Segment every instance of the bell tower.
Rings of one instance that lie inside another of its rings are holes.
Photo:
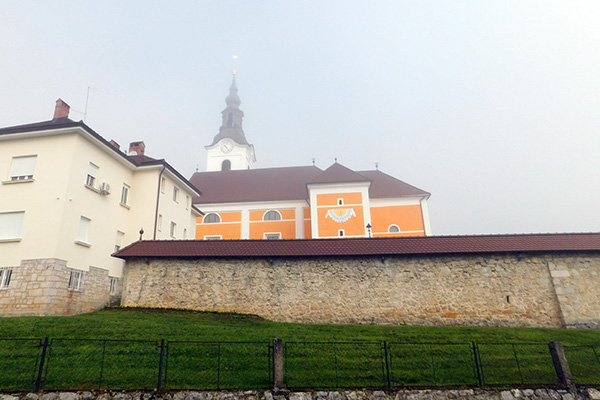
[[[217,134],[210,145],[206,146],[207,152],[207,171],[221,171],[232,170],[251,169],[256,159],[253,145],[248,143],[242,128],[242,124],[244,115],[243,111],[239,108],[241,101],[238,95],[238,89],[235,81],[236,73],[234,70],[233,75],[232,83],[229,89],[229,94],[226,98],[226,107],[222,112],[222,124]]]

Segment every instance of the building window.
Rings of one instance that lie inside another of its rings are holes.
[[[171,221],[170,226],[170,236],[173,238],[175,238],[176,232],[176,226],[177,224],[175,222]]]
[[[115,295],[117,291],[118,279],[118,278],[113,277],[109,277],[109,294],[111,295]]]
[[[167,178],[163,177],[161,179],[160,185],[160,189],[161,193],[165,193],[166,179]]]
[[[281,239],[281,233],[265,233],[264,235],[264,239],[271,240],[276,240]]]
[[[120,250],[121,249],[124,236],[124,233],[120,231],[117,231],[115,244],[114,248],[114,252],[116,252]]]
[[[158,218],[157,229],[159,231],[163,230],[162,229],[162,215],[159,214]]]
[[[337,200],[337,204],[339,205],[343,205],[344,203],[344,202],[343,198],[338,198]]]
[[[400,232],[400,228],[396,225],[394,224],[389,226],[388,231],[390,233],[398,233]]]
[[[190,198],[187,194],[186,197],[186,210],[190,209],[189,208],[190,200]]]
[[[219,215],[215,213],[211,213],[206,215],[205,215],[203,219],[203,223],[220,223],[221,221],[221,219]]]
[[[222,171],[227,171],[231,170],[231,161],[229,160],[224,160],[222,163]]]
[[[9,287],[10,282],[12,273],[12,268],[6,267],[2,268],[0,268],[0,289],[4,289]]]
[[[14,157],[13,159],[11,171],[10,180],[13,181],[29,180],[33,179],[34,172],[37,156],[33,155],[34,156],[28,156]]]
[[[0,241],[21,240],[21,235],[22,227],[24,219],[24,211],[16,212],[0,213]]]
[[[272,210],[267,212],[266,212],[263,217],[263,220],[266,221],[274,221],[281,220],[281,214],[277,211]]]
[[[345,236],[345,232],[344,229],[339,229],[338,231],[338,235],[339,237],[343,237]]]
[[[129,188],[131,188],[128,185],[124,184],[122,188],[121,199],[120,203],[127,206]]]
[[[178,202],[179,198],[179,189],[176,187],[174,187],[173,190],[173,201]]]
[[[220,235],[213,235],[209,236],[204,236],[204,240],[222,240],[222,236]]]
[[[78,233],[76,242],[82,244],[87,244],[88,242],[88,234],[90,222],[91,221],[90,219],[83,216],[81,216],[80,219]]]
[[[95,187],[96,180],[99,169],[100,168],[92,163],[89,164],[88,172],[86,180],[86,185],[90,186],[91,187]]]
[[[72,290],[79,291],[81,286],[82,272],[83,271],[71,270],[69,280],[68,289]]]

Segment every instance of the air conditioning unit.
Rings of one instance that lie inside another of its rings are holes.
[[[100,194],[102,195],[106,195],[110,194],[110,186],[108,183],[104,182],[100,184]]]

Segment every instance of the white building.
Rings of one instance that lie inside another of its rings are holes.
[[[96,309],[112,301],[118,301],[122,261],[110,256],[114,251],[139,239],[142,228],[144,239],[194,239],[196,219],[201,213],[192,204],[192,198],[202,193],[165,161],[146,156],[144,142],[131,142],[129,155],[122,151],[114,141],[108,142],[82,122],[76,122],[68,118],[69,105],[58,99],[53,120],[0,129],[0,315],[36,315],[71,314]]]

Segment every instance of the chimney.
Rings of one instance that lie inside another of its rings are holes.
[[[120,150],[120,146],[115,140],[111,139],[109,143],[111,144],[109,145],[111,145],[118,150]]]
[[[137,155],[144,155],[145,151],[145,145],[143,141],[139,141],[135,142],[131,142],[130,144],[129,151],[129,155],[134,155],[134,153]]]
[[[64,118],[62,117],[67,117],[69,116],[70,106],[63,101],[63,100],[59,98],[56,102],[55,110],[53,119]]]

